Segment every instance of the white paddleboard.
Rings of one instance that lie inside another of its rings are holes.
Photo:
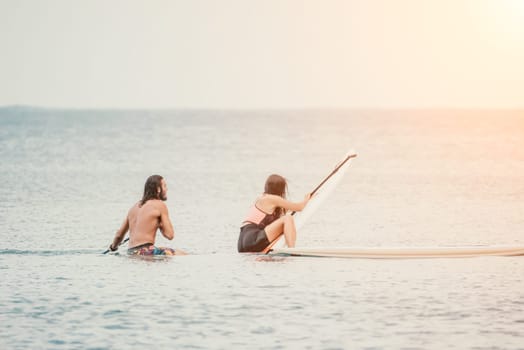
[[[319,257],[356,258],[397,259],[422,258],[458,258],[488,256],[524,256],[524,246],[463,246],[459,247],[357,247],[335,248],[274,248],[271,254],[298,256]]]

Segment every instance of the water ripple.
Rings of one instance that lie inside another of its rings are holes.
[[[0,255],[25,255],[48,256],[52,256],[71,255],[94,254],[101,254],[103,250],[87,249],[65,250],[31,250],[9,249],[0,249]]]

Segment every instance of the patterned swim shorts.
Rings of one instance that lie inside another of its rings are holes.
[[[175,255],[175,250],[171,248],[165,247],[157,247],[150,243],[146,243],[146,244],[141,245],[128,249],[128,254],[133,255],[148,256],[159,255],[163,255],[170,256]]]

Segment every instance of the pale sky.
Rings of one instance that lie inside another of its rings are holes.
[[[427,108],[435,107],[486,108],[524,108],[524,0],[215,0],[166,1],[162,0],[48,0],[0,0],[0,106],[18,104],[52,107],[95,108]]]

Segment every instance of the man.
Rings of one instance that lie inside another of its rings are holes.
[[[128,230],[129,230],[129,246],[128,253],[134,255],[187,255],[183,251],[165,247],[154,247],[157,228],[159,229],[163,236],[171,241],[174,237],[174,230],[168,214],[167,205],[163,202],[167,200],[167,186],[165,181],[161,175],[152,175],[147,180],[145,184],[143,198],[130,209],[127,216],[119,229],[116,233],[113,241],[109,248],[112,251],[116,251],[118,247]]]

